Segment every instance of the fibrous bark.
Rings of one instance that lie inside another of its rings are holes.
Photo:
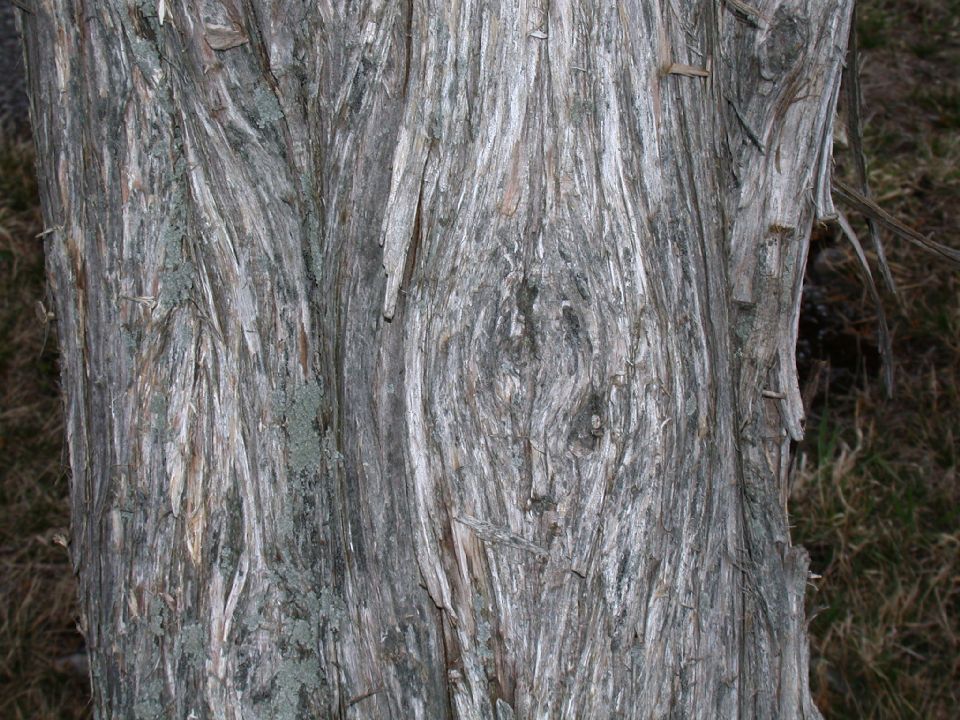
[[[818,715],[809,698],[804,617],[805,554],[790,544],[785,507],[789,442],[803,432],[793,355],[807,234],[815,217],[829,215],[830,132],[853,0],[732,0],[307,2],[275,0],[37,0],[23,17],[45,217],[49,275],[59,323],[72,478],[73,544],[100,717],[175,718],[798,718]]]

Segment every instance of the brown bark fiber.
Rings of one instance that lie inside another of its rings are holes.
[[[831,130],[853,0],[625,0],[414,0],[410,3],[267,0],[34,0],[23,21],[47,236],[48,273],[59,325],[72,483],[73,541],[97,709],[102,718],[811,718],[803,603],[807,556],[790,544],[785,507],[789,442],[803,431],[793,355],[807,236],[814,217],[828,215]]]

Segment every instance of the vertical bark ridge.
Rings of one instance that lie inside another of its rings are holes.
[[[742,698],[740,712],[749,715],[818,716],[807,687],[807,659],[806,643],[796,641],[805,628],[801,609],[808,562],[802,549],[790,547],[786,510],[790,440],[802,437],[803,412],[794,358],[803,271],[811,222],[833,211],[829,201],[830,139],[844,51],[841,34],[849,31],[852,2],[836,7],[802,1],[760,4],[760,21],[751,26],[727,17],[731,30],[722,34],[724,54],[731,59],[723,79],[730,131],[728,147],[738,179],[738,192],[731,193],[730,263],[733,307],[734,353],[737,360],[739,472],[743,521],[740,561],[745,569],[743,661],[746,678],[776,677],[777,683],[749,683]]]
[[[319,30],[322,74],[318,105],[321,126],[314,130],[314,167],[323,214],[317,245],[317,297],[320,310],[319,335],[327,347],[321,362],[329,387],[329,417],[324,420],[344,460],[336,478],[334,512],[339,514],[340,534],[326,532],[328,545],[343,544],[342,596],[345,607],[353,609],[349,624],[334,641],[338,664],[323,669],[344,674],[340,713],[348,717],[405,717],[429,719],[448,715],[442,631],[433,603],[421,584],[411,541],[413,530],[405,473],[402,344],[402,327],[384,322],[384,264],[396,243],[409,243],[417,214],[419,181],[425,159],[416,155],[412,182],[403,177],[404,206],[399,212],[390,210],[391,180],[390,156],[394,154],[393,177],[403,170],[412,133],[422,145],[422,118],[405,109],[402,100],[437,73],[426,64],[426,17],[414,7],[405,9],[389,4],[362,4],[357,8],[325,17]],[[406,244],[396,258],[395,304],[403,308],[406,301],[399,285],[406,260]],[[381,249],[381,227],[395,228],[401,234]],[[343,37],[357,40],[343,46]]]
[[[751,414],[759,380],[750,367],[769,367],[792,333],[764,322],[747,340],[727,335],[744,288],[760,266],[774,295],[755,302],[767,318],[781,317],[798,286],[803,222],[770,226],[793,242],[782,261],[749,249],[755,240],[740,235],[759,224],[747,211],[812,217],[812,206],[788,184],[775,184],[772,202],[751,193],[754,183],[726,194],[710,154],[714,129],[731,122],[731,109],[713,102],[745,67],[710,55],[712,38],[729,36],[732,18],[693,4],[681,19],[647,6],[597,10],[607,38],[594,46],[609,51],[594,61],[602,86],[593,132],[577,138],[575,114],[591,114],[569,78],[576,72],[591,77],[591,58],[566,58],[590,20],[571,21],[577,7],[553,2],[541,25],[519,15],[499,17],[500,57],[491,64],[515,80],[507,93],[492,79],[476,95],[494,99],[474,136],[494,138],[485,146],[449,130],[441,137],[438,159],[465,152],[481,181],[446,201],[464,219],[441,231],[429,220],[421,240],[425,262],[407,317],[409,441],[421,523],[420,564],[435,600],[454,618],[463,659],[462,687],[452,689],[460,713],[487,713],[504,701],[523,717],[557,705],[560,687],[566,712],[590,714],[609,707],[615,692],[652,699],[654,708],[712,708],[724,715],[775,706],[788,715],[808,706],[797,647],[787,647],[797,628],[780,608],[799,606],[784,595],[764,599],[763,580],[787,592],[803,582],[802,560],[756,560],[789,543],[779,502],[783,479],[783,463],[742,467],[738,454],[746,443],[735,423]],[[842,18],[811,49],[802,44],[811,10],[784,6],[765,8],[777,19],[759,68],[781,73],[768,78],[773,100],[739,113],[737,124],[793,122],[788,159],[779,148],[769,154],[782,177],[815,177],[817,153],[832,101],[818,88],[799,98],[797,77],[829,82],[838,69],[831,38],[842,37]],[[654,507],[656,521],[630,528],[625,518],[643,516],[623,492],[633,480]],[[447,216],[427,161],[421,210],[428,219]],[[755,686],[739,687],[744,661],[758,678],[772,672],[782,679],[759,701]],[[714,68],[718,79],[706,83],[669,70],[675,65]],[[528,121],[546,109],[546,133],[567,132],[563,144],[537,135]],[[625,349],[658,338],[640,371]],[[589,599],[578,597],[570,561],[585,565]],[[792,386],[777,427],[798,427]],[[622,167],[629,153],[624,137],[650,154],[638,167]],[[725,257],[724,238],[733,243],[730,290],[716,264]],[[726,597],[722,591],[755,572],[765,562],[764,579],[746,579],[745,594]],[[635,458],[648,447],[670,448],[661,466]],[[625,650],[640,658],[633,669],[619,672],[612,658]],[[646,399],[643,419],[631,419],[620,402]],[[644,87],[655,99],[651,110],[629,113]],[[726,230],[726,196],[739,197],[735,225]],[[622,584],[624,575],[646,579],[648,596]],[[651,198],[644,222],[622,223],[640,216],[631,199]],[[652,621],[653,637],[683,637],[678,647],[645,641]],[[602,531],[611,512],[621,529],[608,541]],[[455,98],[443,111],[446,118],[466,114]],[[787,365],[780,375],[795,384],[795,372]],[[744,357],[735,367],[725,359],[737,351]],[[741,488],[745,471],[757,487]],[[736,621],[747,611],[757,626]],[[577,667],[595,669],[571,681]],[[809,22],[827,24],[826,10]],[[672,419],[653,427],[645,418]]]

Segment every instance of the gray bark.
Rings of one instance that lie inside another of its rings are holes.
[[[829,215],[830,133],[853,0],[725,0],[309,2],[290,0],[32,0],[33,14],[22,14],[44,209],[49,280],[58,318],[72,480],[73,540],[96,705],[103,718],[817,718],[808,690],[804,597],[807,557],[790,543],[786,512],[788,449],[803,423],[793,356],[807,235],[815,217]]]

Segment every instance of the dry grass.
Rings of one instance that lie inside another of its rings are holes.
[[[795,539],[811,550],[814,571],[823,576],[812,599],[812,680],[816,699],[826,718],[955,718],[960,704],[960,487],[957,476],[957,441],[960,436],[960,273],[887,237],[891,268],[901,290],[900,304],[888,297],[897,367],[895,398],[886,402],[876,374],[861,373],[859,386],[848,392],[820,397],[810,417],[809,438],[801,449],[792,508]],[[960,64],[960,2],[869,0],[861,3],[860,37],[864,52],[864,94],[868,124],[865,132],[872,187],[885,208],[946,245],[960,247],[960,84],[955,73]],[[874,310],[851,278],[857,274],[851,253],[834,253],[834,295],[848,314],[848,329],[866,349],[873,344]]]
[[[817,612],[812,623],[814,661],[811,668],[816,700],[827,718],[953,718],[960,698],[960,490],[957,483],[955,438],[959,425],[956,369],[948,375],[932,366],[928,375],[911,378],[901,372],[899,393],[911,396],[891,403],[881,401],[879,387],[839,399],[821,414],[808,466],[799,474],[794,503],[795,537],[811,550],[814,571],[824,576],[812,601]]]
[[[33,172],[33,152],[28,142],[0,133],[0,364],[0,532],[0,714],[2,718],[39,720],[89,717],[86,682],[62,662],[82,643],[76,628],[75,582],[65,549],[56,542],[68,526],[67,485],[62,468],[61,410],[56,375],[56,341],[35,309],[44,294],[42,244],[34,237],[41,229]]]

